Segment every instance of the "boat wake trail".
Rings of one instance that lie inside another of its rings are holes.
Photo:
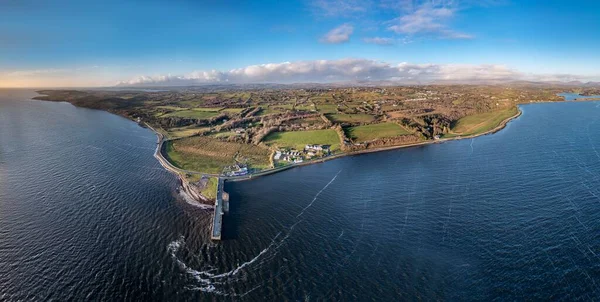
[[[217,289],[215,286],[222,285],[226,282],[231,281],[232,277],[238,274],[245,268],[251,265],[260,259],[264,255],[274,246],[276,242],[275,239],[282,233],[279,233],[267,248],[263,249],[259,254],[250,260],[227,272],[218,274],[212,273],[216,270],[212,268],[204,270],[196,270],[190,267],[177,257],[177,253],[185,244],[184,237],[182,236],[177,240],[170,243],[167,248],[169,253],[181,269],[194,278],[200,285],[188,288],[192,290],[198,290],[224,296],[242,296],[257,288],[257,286],[249,291],[242,294],[232,293],[228,293]]]
[[[322,189],[318,192],[310,203],[310,204],[305,207],[296,217],[297,218],[304,214],[305,211],[313,205],[313,204],[319,196],[327,187],[333,183],[342,170],[341,170],[336,173],[336,174]]]
[[[471,141],[470,145],[471,151],[469,155],[470,156],[473,154],[474,150],[473,145],[474,139],[474,137]]]
[[[283,246],[298,224],[303,221],[300,217],[316,200],[323,191],[333,183],[342,170],[340,170],[314,197],[310,204],[303,209],[296,217],[296,221],[283,232],[280,232],[272,239],[270,244],[251,259],[226,272],[220,273],[216,273],[217,268],[208,266],[203,269],[197,270],[191,267],[183,261],[177,256],[180,250],[185,247],[185,238],[182,236],[176,240],[168,244],[167,249],[170,255],[181,269],[197,281],[197,285],[187,288],[191,290],[199,290],[205,292],[224,296],[241,297],[253,291],[262,286],[268,280],[263,280],[262,283],[243,293],[236,293],[233,286],[231,291],[226,291],[226,286],[230,286],[233,281],[241,280],[248,276],[238,276],[241,272],[246,271],[252,266],[258,266],[269,261],[276,255],[279,248]],[[281,233],[285,233],[284,237]]]

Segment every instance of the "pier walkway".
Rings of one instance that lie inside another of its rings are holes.
[[[224,187],[224,181],[223,177],[218,179],[216,199],[215,203],[213,221],[212,225],[211,240],[221,240],[222,222],[222,218],[224,214],[224,208],[229,207],[225,203],[229,202],[223,199]]]

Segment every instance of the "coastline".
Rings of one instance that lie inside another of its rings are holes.
[[[505,128],[509,122],[521,116],[522,112],[518,105],[516,114],[502,121],[497,127],[482,133],[465,136],[461,136],[443,139],[426,141],[417,143],[402,145],[390,146],[344,153],[338,154],[328,157],[312,161],[304,162],[283,167],[262,171],[255,174],[244,176],[225,178],[228,181],[243,181],[250,180],[254,178],[277,173],[296,167],[311,165],[348,156],[354,156],[363,154],[379,152],[427,145],[434,144],[443,143],[451,141],[473,138],[486,135],[493,134]]]
[[[264,170],[250,175],[227,177],[221,177],[227,181],[244,181],[281,172],[292,168],[310,165],[317,164],[347,156],[353,156],[370,153],[413,147],[422,146],[432,144],[443,143],[456,140],[468,139],[495,133],[505,128],[508,123],[522,115],[522,111],[517,104],[517,113],[514,115],[502,121],[499,125],[492,129],[485,132],[466,136],[459,136],[450,138],[435,140],[431,140],[422,142],[403,145],[399,145],[376,148],[338,154],[316,160],[303,162],[282,167]],[[145,123],[143,123],[157,135],[158,139],[157,148],[155,152],[155,156],[164,168],[178,176],[183,181],[185,181],[181,174],[200,174],[209,176],[220,177],[219,175],[209,174],[196,171],[185,170],[174,166],[162,155],[162,150],[165,140],[163,135],[150,126]]]
[[[467,139],[495,133],[505,128],[508,123],[514,119],[518,118],[522,113],[520,106],[534,103],[554,103],[554,101],[543,101],[518,104],[516,105],[517,109],[516,114],[504,120],[497,127],[481,133],[465,136],[459,136],[448,138],[443,138],[436,140],[429,140],[416,143],[401,145],[396,145],[336,154],[328,157],[318,159],[260,171],[256,173],[242,176],[224,177],[218,174],[212,174],[178,168],[167,159],[163,153],[164,143],[169,140],[161,133],[145,122],[141,123],[137,122],[141,126],[149,129],[154,132],[157,137],[157,145],[154,154],[154,156],[167,171],[176,175],[180,183],[180,193],[187,199],[194,200],[202,205],[213,205],[215,200],[205,196],[191,183],[186,179],[185,174],[198,175],[221,178],[226,181],[244,181],[281,172],[292,168],[321,163],[343,157],[406,148],[421,146],[431,144],[442,143],[455,140]],[[123,117],[136,123],[136,121],[109,110],[95,109],[103,111]],[[49,101],[47,100],[33,98],[39,101]]]
[[[162,167],[166,170],[176,175],[180,183],[180,192],[186,200],[193,200],[203,206],[211,205],[209,204],[213,201],[201,194],[201,192],[195,189],[194,185],[191,184],[182,174],[191,174],[185,170],[177,168],[172,164],[163,156],[162,151],[165,139],[164,140],[164,135],[157,131],[152,127],[146,123],[143,124],[157,135],[157,146],[154,153],[154,157],[158,160]],[[215,175],[201,173],[199,172],[194,172],[194,174],[199,174],[211,176]]]

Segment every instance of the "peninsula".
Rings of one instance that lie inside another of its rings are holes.
[[[511,119],[519,115],[518,104],[564,101],[557,93],[564,92],[566,87],[515,84],[511,85],[447,85],[352,87],[316,85],[302,87],[277,85],[181,87],[176,89],[158,90],[41,90],[37,100],[68,102],[76,106],[104,110],[126,117],[154,130],[159,138],[156,156],[164,167],[180,176],[183,190],[197,201],[208,204],[215,204],[219,179],[240,180],[280,171],[291,167],[313,163],[348,155],[477,136],[499,130]],[[598,94],[597,89],[578,89],[567,90],[587,95]]]

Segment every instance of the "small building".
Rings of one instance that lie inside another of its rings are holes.
[[[324,148],[320,145],[312,145],[310,144],[305,146],[305,150],[311,150],[320,151]]]
[[[236,163],[233,167],[232,175],[234,176],[238,176],[247,175],[249,171],[247,166],[243,164],[239,163]]]

